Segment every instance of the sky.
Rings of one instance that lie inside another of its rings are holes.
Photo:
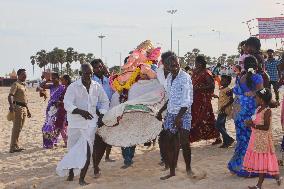
[[[145,40],[149,39],[157,46],[161,46],[163,51],[170,50],[170,27],[173,23],[173,50],[177,53],[179,40],[180,48],[180,57],[194,48],[199,48],[204,55],[217,56],[223,53],[229,54],[237,54],[237,43],[249,37],[247,26],[241,22],[255,18],[280,16],[284,11],[284,5],[275,4],[279,2],[284,4],[284,0],[138,0],[42,0],[0,0],[0,77],[16,69],[23,68],[27,69],[29,79],[39,78],[41,69],[36,66],[34,76],[29,58],[41,49],[52,50],[55,46],[64,49],[72,47],[79,52],[86,53],[93,53],[96,57],[100,57],[100,40],[97,35],[102,34],[106,36],[103,40],[103,59],[109,67],[120,64],[120,52],[124,60],[128,52]],[[276,48],[275,40],[262,41],[263,48]],[[166,12],[171,9],[177,9],[176,14],[172,15]],[[257,21],[252,21],[251,26],[257,26]],[[212,29],[220,31],[220,39],[217,31],[213,33]],[[257,29],[253,29],[253,34],[258,34]],[[79,67],[77,63],[72,67]],[[278,47],[280,42],[278,39]]]

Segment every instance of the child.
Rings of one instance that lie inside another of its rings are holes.
[[[219,94],[218,107],[218,115],[215,126],[219,131],[221,133],[223,140],[223,144],[219,147],[222,148],[227,148],[233,144],[234,140],[232,137],[230,137],[226,131],[225,125],[227,116],[231,116],[232,108],[232,103],[234,102],[232,90],[229,87],[230,84],[232,79],[231,76],[226,75],[222,75],[220,85],[221,85]]]
[[[45,101],[47,98],[47,93],[45,89],[40,87],[39,85],[36,89],[36,92],[39,92],[40,97],[43,97]],[[41,77],[42,81],[41,80],[40,85],[41,83],[46,81],[45,77],[43,74]]]
[[[271,101],[272,95],[269,89],[263,88],[265,89],[260,90],[256,92],[256,101],[258,105],[256,112],[255,119],[253,120],[248,120],[245,122],[247,127],[251,127],[252,131],[247,151],[246,152],[243,163],[244,169],[250,172],[257,173],[259,174],[259,179],[257,185],[249,188],[252,189],[261,189],[264,179],[265,175],[269,175],[273,176],[276,180],[280,187],[282,178],[279,178],[279,169],[276,156],[272,138],[272,131],[271,124],[272,112],[269,106]]]

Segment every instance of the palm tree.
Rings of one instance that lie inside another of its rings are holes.
[[[228,56],[226,60],[227,65],[234,65],[235,63],[235,59],[238,58],[238,55],[230,55],[232,56]]]
[[[109,69],[110,74],[111,73],[118,74],[120,71],[120,66],[114,66],[110,68]]]
[[[92,53],[88,53],[86,56],[86,62],[89,63],[95,58],[93,54]]]
[[[210,56],[206,56],[205,54],[205,59],[209,66],[210,65],[212,64],[212,58]]]
[[[56,48],[53,49],[54,56],[55,62],[57,66],[57,70],[59,71],[58,64],[60,64],[60,73],[63,74],[62,68],[64,63],[65,63],[66,59],[66,54],[64,50],[62,49],[60,49],[56,47]]]
[[[47,52],[47,58],[48,62],[50,65],[50,67],[51,71],[55,71],[56,58],[55,53],[54,51],[49,51],[51,52]]]
[[[80,53],[79,55],[78,53],[78,60],[80,63],[81,64],[85,63],[86,59],[86,55],[84,53]]]
[[[200,51],[199,49],[195,48],[192,50],[192,52],[195,56],[195,58],[199,55]]]
[[[71,66],[71,64],[74,60],[74,53],[75,53],[73,48],[72,47],[68,47],[70,48],[67,48],[66,53],[66,59],[67,65],[66,63],[67,74],[71,73],[70,72]]]
[[[48,63],[47,54],[45,50],[42,50],[36,53],[36,62],[40,68],[44,68],[44,72],[45,70],[45,66],[49,64]]]
[[[30,58],[32,66],[33,66],[33,76],[34,74],[34,66],[36,62],[36,56],[31,56]]]

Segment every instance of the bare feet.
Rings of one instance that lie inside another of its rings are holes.
[[[17,149],[10,150],[9,153],[20,152],[26,149],[22,148],[15,148]]]
[[[115,162],[116,160],[108,158],[105,158],[105,162]]]
[[[249,189],[262,189],[260,187],[256,186],[248,186]]]
[[[219,148],[228,148],[234,143],[234,139],[232,137],[227,143],[223,143]]]
[[[101,175],[101,173],[99,172],[95,174],[94,175],[95,180],[96,179],[100,177]]]
[[[280,177],[276,178],[276,181],[278,185],[279,187],[282,183],[283,178],[282,177],[278,178]]]
[[[83,179],[79,179],[79,183],[81,186],[85,186],[89,184],[90,183],[85,182],[85,180]]]
[[[166,180],[176,175],[174,174],[169,174],[169,175],[162,177],[160,177],[160,180]]]
[[[195,176],[194,175],[193,171],[191,170],[193,169],[191,169],[187,171],[187,175],[191,177]]]
[[[170,167],[166,166],[162,169],[162,171],[166,171],[170,169],[168,168]]]
[[[222,142],[223,141],[219,138],[218,138],[211,144],[214,145],[221,144]]]
[[[126,169],[132,166],[130,165],[132,164],[126,164],[122,166],[121,169]]]
[[[73,181],[74,177],[74,174],[73,169],[70,169],[69,171],[69,175],[67,179],[67,181]]]
[[[68,178],[67,176],[67,181],[73,181],[74,179],[74,174],[69,174]]]

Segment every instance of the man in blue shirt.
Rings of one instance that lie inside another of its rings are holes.
[[[169,64],[168,65],[170,73],[166,80],[166,89],[168,100],[158,113],[157,118],[158,120],[162,120],[162,112],[167,109],[167,112],[164,123],[164,129],[167,134],[165,141],[166,149],[166,160],[169,165],[170,170],[170,174],[164,177],[159,178],[162,180],[175,176],[175,170],[177,163],[180,146],[183,151],[183,156],[185,161],[187,174],[192,176],[191,163],[191,152],[189,138],[189,134],[191,127],[191,107],[193,100],[193,88],[191,78],[188,74],[181,69],[177,56],[173,52],[172,55],[165,60],[165,64]]]
[[[112,162],[116,161],[109,158],[109,157],[111,150],[111,146],[106,144],[99,135],[96,134],[95,139],[93,153],[93,157],[94,171],[95,177],[99,177],[100,173],[99,164],[104,154],[104,152],[106,152],[105,161],[108,162]],[[93,68],[94,75],[93,76],[93,80],[100,84],[102,86],[108,97],[109,101],[111,101],[112,96],[114,92],[111,87],[109,82],[109,78],[104,75],[105,71],[104,69],[104,65],[101,59],[94,59],[91,63],[91,64]],[[99,112],[100,111],[97,111],[98,117],[99,115],[98,123],[97,123],[99,128],[103,125],[102,121],[102,117]],[[100,109],[101,104],[98,103],[97,108],[98,109]]]
[[[273,87],[276,98],[276,100],[279,104],[279,85],[280,73],[278,67],[281,63],[281,62],[275,59],[274,56],[274,51],[272,49],[268,49],[270,50],[267,50],[268,58],[266,62],[265,63],[265,68],[270,78],[270,82],[269,85],[271,89],[271,84]]]

